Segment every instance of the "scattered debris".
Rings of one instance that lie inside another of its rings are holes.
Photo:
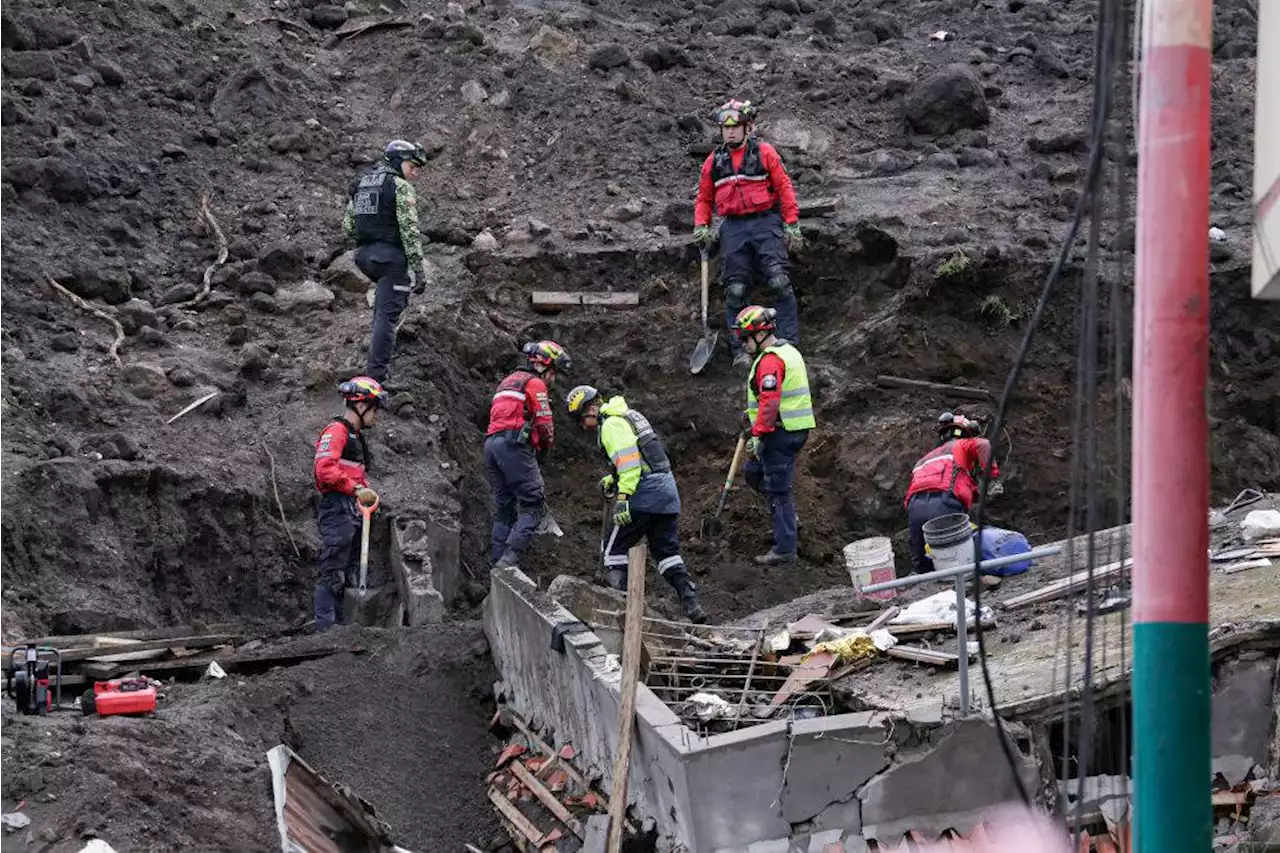
[[[120,367],[123,367],[123,362],[119,354],[119,349],[126,337],[122,326],[118,319],[104,311],[95,307],[82,298],[66,288],[51,277],[46,275],[46,281],[55,291],[63,296],[75,306],[88,313],[111,324],[115,332],[115,337],[106,354]]]
[[[210,207],[210,191],[206,190],[202,194],[200,204],[199,217],[207,226],[214,237],[217,245],[217,255],[214,261],[206,267],[202,279],[202,288],[192,299],[178,304],[179,308],[188,308],[197,306],[209,296],[212,288],[212,278],[217,269],[226,263],[229,253],[227,240]]]
[[[571,307],[597,306],[610,307],[634,307],[639,305],[639,293],[634,291],[609,293],[602,293],[575,291],[533,291],[531,295],[532,307],[536,310],[558,310]]]
[[[171,424],[182,417],[218,396],[221,392],[217,389],[204,395],[187,406],[166,421],[166,425]]]
[[[1241,523],[1241,529],[1245,540],[1251,542],[1257,540],[1280,537],[1280,511],[1274,510],[1255,510],[1248,513]]]
[[[886,388],[935,391],[949,396],[980,400],[992,400],[992,395],[987,389],[909,379],[888,375],[877,375],[876,384]]]
[[[280,516],[282,526],[296,555],[300,557],[300,552],[289,526],[279,491],[275,470],[275,457],[267,444],[263,440],[262,445],[269,459],[269,474],[275,499]]]

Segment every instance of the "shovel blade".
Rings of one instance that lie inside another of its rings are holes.
[[[690,373],[695,374],[700,373],[710,361],[714,353],[718,338],[718,331],[716,332],[707,332],[696,346],[690,360]]]
[[[539,523],[535,531],[535,535],[551,535],[557,537],[563,537],[564,533],[549,510]]]
[[[700,538],[704,540],[714,539],[720,536],[723,531],[723,527],[718,517],[713,516],[703,518],[701,523]]]

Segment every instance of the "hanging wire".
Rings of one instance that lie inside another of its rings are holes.
[[[1031,347],[1048,305],[1053,296],[1076,241],[1087,205],[1093,194],[1089,189],[1097,187],[1106,139],[1112,98],[1111,75],[1113,63],[1109,59],[1114,42],[1114,16],[1106,11],[1117,0],[1100,0],[1095,33],[1094,101],[1089,154],[1082,193],[1076,203],[1071,222],[1056,259],[1050,270],[1012,367],[1006,378],[990,433],[993,459],[999,456],[999,440],[1005,425],[1013,394],[1028,359]],[[1022,801],[1029,806],[1030,797],[1019,772],[1016,758],[1005,734],[990,672],[982,620],[976,617],[975,622],[980,665],[997,736]],[[990,466],[985,466],[980,478],[976,537],[979,542],[986,522],[986,505],[991,476]],[[981,614],[981,552],[979,548],[973,575],[976,615]],[[1068,550],[1073,546],[1068,538]],[[1069,556],[1068,566],[1074,565]]]

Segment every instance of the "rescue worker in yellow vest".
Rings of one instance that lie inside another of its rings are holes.
[[[680,552],[679,530],[680,498],[669,460],[660,438],[644,415],[629,407],[622,396],[614,396],[606,402],[595,387],[580,385],[572,389],[566,399],[567,412],[584,430],[597,432],[599,445],[614,469],[600,480],[600,488],[606,499],[614,500],[613,526],[603,550],[606,581],[612,588],[626,590],[628,550],[644,538],[660,573],[676,591],[687,619],[696,624],[706,623],[707,618]]]
[[[797,519],[792,491],[797,457],[815,423],[813,407],[804,359],[792,344],[776,336],[776,310],[755,305],[745,307],[737,316],[734,331],[753,360],[748,379],[745,425],[750,434],[747,448],[748,460],[743,471],[748,485],[768,498],[772,518],[773,544],[769,552],[755,558],[756,563],[766,566],[785,565],[795,562],[797,549]]]

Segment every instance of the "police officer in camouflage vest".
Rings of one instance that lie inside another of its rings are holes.
[[[410,292],[426,287],[415,190],[410,182],[421,174],[427,160],[425,151],[420,144],[394,139],[386,147],[381,163],[371,172],[355,179],[351,185],[343,221],[344,234],[358,244],[356,263],[360,270],[376,283],[373,325],[365,374],[381,382],[385,381],[390,367],[396,326],[408,302]]]

